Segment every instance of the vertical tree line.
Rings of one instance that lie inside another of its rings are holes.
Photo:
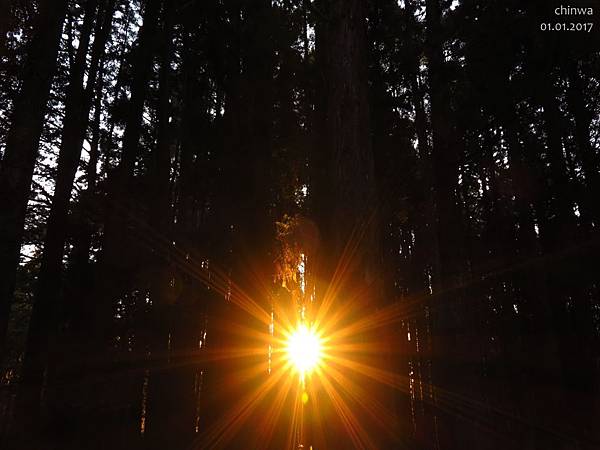
[[[255,383],[253,366],[271,374],[271,356],[262,340],[252,352],[242,330],[264,332],[285,311],[347,309],[350,322],[374,318],[351,338],[357,349],[373,341],[385,350],[356,358],[380,375],[355,375],[356,391],[369,392],[370,404],[347,398],[365,432],[350,436],[332,401],[320,403],[321,414],[330,418],[329,431],[310,424],[306,435],[328,448],[503,449],[593,449],[600,443],[596,422],[600,411],[600,278],[595,266],[599,248],[600,114],[600,55],[597,31],[543,33],[540,23],[556,20],[557,1],[335,0],[1,0],[0,18],[0,444],[16,448],[189,448],[286,447],[289,437],[279,428],[266,440],[262,412],[242,405]],[[600,29],[596,7],[591,16],[576,16]],[[269,394],[264,402],[275,405],[278,396]]]

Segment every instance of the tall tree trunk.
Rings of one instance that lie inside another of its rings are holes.
[[[220,323],[227,322],[258,329],[266,325],[239,307],[240,295],[248,295],[267,310],[268,287],[272,273],[268,251],[274,236],[273,223],[270,219],[270,171],[272,111],[273,58],[272,30],[273,8],[269,0],[256,0],[247,2],[230,2],[227,11],[232,25],[225,80],[225,113],[222,120],[224,129],[222,151],[218,156],[219,184],[214,215],[215,235],[212,260],[227,273],[232,293],[215,299],[209,307],[209,319],[208,344],[212,351],[218,352],[247,345],[236,335],[221,327],[212,327]],[[216,416],[224,415],[240,396],[244,395],[246,387],[236,381],[237,374],[253,364],[266,364],[265,355],[240,359],[218,361],[207,366],[205,391],[211,398],[205,408],[210,408]],[[257,424],[258,416],[248,417],[244,433],[239,433],[229,445],[233,447],[246,445],[250,447],[263,445],[255,442],[259,437],[256,428],[248,424]],[[217,391],[223,380],[232,387],[216,396],[211,395],[211,390]],[[244,444],[240,439],[243,435],[248,441]]]
[[[112,181],[108,202],[109,201],[102,259],[103,268],[113,265],[122,259],[127,259],[124,245],[130,236],[125,237],[119,229],[120,216],[123,214],[124,206],[131,194],[127,189],[134,177],[134,170],[139,151],[139,142],[142,130],[144,107],[148,89],[148,84],[152,71],[158,25],[161,0],[146,0],[143,21],[133,53],[133,71],[131,87],[131,96],[128,105],[122,149],[121,159],[116,172],[116,176]]]
[[[541,229],[543,250],[551,258],[546,268],[548,291],[554,331],[559,345],[562,373],[556,384],[553,394],[559,401],[576,403],[580,413],[570,418],[588,432],[596,427],[587,420],[594,415],[594,406],[597,384],[594,374],[595,361],[592,352],[594,332],[592,302],[585,288],[598,280],[589,271],[595,260],[595,249],[599,248],[596,240],[585,244],[590,246],[569,255],[570,250],[581,241],[581,232],[574,213],[576,181],[569,176],[563,139],[566,127],[558,102],[558,95],[553,75],[545,75],[543,81],[540,101],[543,107],[544,130],[546,135],[546,145],[549,168],[548,198],[549,210],[545,226]],[[594,156],[585,135],[585,112],[579,104],[579,125],[576,121],[575,138],[581,155],[587,183],[593,184],[597,175],[594,171]],[[564,423],[561,410],[557,408],[551,420],[557,423]],[[587,213],[596,214],[593,209]],[[565,256],[555,257],[566,252]]]
[[[374,211],[369,207],[376,199],[373,156],[370,133],[365,34],[365,8],[360,1],[345,2],[337,1],[332,3],[329,17],[327,81],[329,92],[327,98],[327,126],[326,135],[328,151],[331,161],[328,186],[332,191],[333,198],[326,233],[330,238],[332,263],[337,264],[353,233],[365,228],[365,238],[359,245],[352,267],[362,281],[373,281],[377,248],[374,224],[371,217]]]
[[[128,104],[121,159],[114,175],[110,181],[106,213],[106,219],[100,263],[97,275],[99,283],[96,295],[93,331],[95,343],[103,348],[106,343],[106,326],[111,320],[112,303],[114,296],[121,292],[131,280],[135,264],[135,255],[134,246],[139,244],[132,235],[131,231],[123,231],[131,228],[131,224],[126,221],[124,217],[135,217],[134,205],[131,201],[131,190],[136,160],[139,154],[139,145],[142,129],[144,107],[148,89],[148,84],[152,71],[161,0],[146,0],[143,21],[134,50],[131,96]],[[109,285],[99,281],[103,279],[113,279]]]
[[[10,130],[7,137],[6,148],[0,167],[0,203],[2,207],[0,214],[0,290],[0,359],[3,354],[9,313],[14,291],[26,210],[39,142],[43,127],[44,114],[50,91],[52,77],[55,69],[63,22],[66,14],[67,0],[42,0],[40,4],[34,27],[34,33],[28,46],[27,58],[22,75],[23,84],[15,104]]]
[[[151,282],[150,295],[152,300],[151,317],[152,333],[150,344],[153,366],[157,368],[150,373],[149,388],[147,436],[152,448],[160,449],[171,446],[182,446],[185,441],[189,442],[192,429],[194,404],[193,385],[189,364],[180,365],[183,361],[174,354],[171,347],[173,343],[179,344],[176,332],[187,324],[179,322],[174,323],[174,319],[179,317],[172,311],[178,307],[169,305],[168,296],[169,282],[174,275],[168,264],[168,256],[155,247],[150,263],[154,274]],[[166,0],[163,7],[161,35],[158,104],[158,131],[157,144],[151,157],[151,166],[149,175],[153,193],[149,207],[151,225],[158,234],[160,240],[171,242],[170,236],[171,210],[169,201],[172,133],[169,121],[172,111],[170,101],[172,45],[172,8]],[[182,346],[181,353],[191,349]]]
[[[461,297],[459,290],[463,273],[461,234],[461,215],[457,191],[458,187],[459,145],[451,109],[451,97],[443,55],[444,35],[441,22],[442,12],[440,0],[426,0],[426,20],[427,32],[426,53],[428,64],[431,110],[433,185],[437,221],[435,225],[438,238],[439,262],[439,272],[434,278],[435,282],[432,332],[434,336],[433,358],[435,387],[441,393],[445,391],[457,394],[460,377],[460,344],[456,331],[463,312],[460,307]],[[456,418],[440,409],[438,437],[442,450],[456,448],[457,442]]]
[[[87,367],[88,373],[104,373],[108,380],[120,371],[131,367],[132,361],[117,360],[110,344],[111,334],[114,330],[114,307],[119,296],[129,295],[141,273],[142,261],[147,252],[144,239],[155,236],[140,232],[142,205],[138,202],[140,190],[135,178],[135,167],[140,151],[140,139],[142,135],[144,110],[153,69],[162,0],[146,0],[143,4],[143,23],[139,30],[137,39],[132,52],[132,73],[130,89],[131,95],[127,104],[121,158],[118,166],[108,181],[108,189],[104,213],[105,217],[102,249],[94,278],[95,287],[91,303],[89,347],[95,356],[93,365]],[[126,405],[133,412],[120,426],[119,437],[116,433],[113,437],[115,445],[125,440],[132,443],[139,442],[142,438],[141,429],[147,418],[147,408],[149,372],[137,370],[122,378],[123,384],[132,386],[123,396],[111,400]],[[140,311],[135,318],[133,347],[140,355],[144,354],[148,344],[146,330],[143,325],[147,316]],[[92,401],[101,403],[102,399],[95,397],[96,392],[89,392]]]
[[[361,296],[349,319],[353,320],[382,306],[383,294],[381,275],[377,193],[374,157],[372,148],[369,97],[366,22],[366,3],[360,0],[338,1],[320,2],[314,6],[321,19],[317,24],[317,59],[323,69],[321,91],[317,96],[321,101],[318,121],[322,123],[320,144],[313,160],[313,182],[311,195],[315,197],[315,214],[322,236],[322,245],[315,256],[318,266],[314,271],[320,285],[318,302],[335,304]],[[373,423],[361,409],[354,411],[364,429],[371,429],[371,444],[358,437],[359,442],[342,439],[343,427],[337,420],[330,423],[331,436],[335,435],[336,442],[315,442],[317,447],[346,447],[375,445],[382,448],[392,445],[392,437],[383,426]],[[372,391],[374,399],[384,405],[390,415],[394,414],[394,395],[373,380],[361,379]],[[385,329],[361,334],[360,339],[364,342],[385,340]],[[390,370],[391,365],[384,355],[378,355],[371,362],[383,370]],[[334,406],[323,401],[323,414],[336,414]],[[309,446],[314,442],[302,443]]]
[[[418,179],[410,183],[416,185],[414,191],[418,206],[414,229],[415,239],[415,246],[412,263],[413,269],[414,294],[423,299],[420,313],[415,320],[414,339],[416,344],[420,338],[419,352],[414,357],[419,368],[419,382],[426,398],[422,399],[417,408],[416,439],[419,446],[433,445],[435,435],[434,422],[433,400],[430,396],[432,383],[431,374],[428,368],[431,361],[430,346],[430,317],[426,312],[431,301],[428,276],[429,267],[433,267],[433,273],[439,273],[438,240],[435,218],[435,206],[432,191],[431,147],[429,142],[427,118],[424,102],[425,88],[420,75],[420,61],[423,48],[418,39],[419,25],[415,17],[416,5],[414,0],[405,0],[405,8],[410,34],[413,39],[411,43],[410,69],[411,96],[415,114],[415,130],[417,138],[417,167]]]
[[[154,53],[155,55],[156,34],[158,30],[158,23],[161,0],[146,0],[143,23],[139,33],[139,38],[134,52],[134,61],[131,94],[125,131],[123,138],[123,150],[120,165],[122,176],[126,179],[133,176],[136,159],[139,153],[139,142],[142,130],[143,111],[148,89],[147,85],[152,72]]]
[[[549,296],[545,278],[545,270],[533,262],[539,257],[540,245],[536,236],[534,214],[531,207],[535,201],[535,189],[531,186],[533,177],[531,165],[525,157],[525,150],[522,143],[525,139],[519,130],[519,119],[515,110],[515,101],[511,95],[507,83],[504,97],[506,102],[503,106],[501,120],[506,131],[508,150],[509,173],[512,193],[514,198],[515,215],[513,245],[511,257],[517,268],[512,277],[512,281],[515,287],[515,303],[518,307],[519,327],[517,331],[522,344],[517,350],[517,367],[520,371],[520,375],[516,374],[514,387],[518,393],[517,407],[521,414],[529,420],[537,420],[542,403],[546,401],[546,383],[540,383],[539,379],[551,379],[559,369],[558,351],[556,337],[553,330],[551,312],[545,301]],[[522,439],[522,443],[536,439],[534,430],[530,430]],[[508,75],[505,80],[508,84]]]
[[[94,111],[91,126],[91,135],[89,159],[86,169],[87,186],[74,209],[74,225],[73,248],[69,256],[68,269],[65,284],[65,320],[70,331],[69,335],[78,337],[73,338],[73,344],[77,347],[82,345],[89,321],[90,302],[80,300],[89,297],[90,287],[92,283],[90,254],[94,229],[91,219],[96,209],[94,205],[97,197],[97,167],[101,152],[100,125],[102,102],[102,94],[104,87],[104,77],[101,69],[98,78],[94,103]]]
[[[583,228],[590,230],[591,221],[594,225],[591,235],[592,245],[584,251],[583,258],[578,258],[580,286],[587,290],[591,286],[598,283],[600,278],[595,268],[597,255],[600,218],[600,207],[596,197],[600,187],[600,157],[592,146],[590,130],[592,115],[586,105],[584,98],[584,79],[580,71],[578,61],[574,60],[568,63],[567,70],[569,85],[567,92],[568,106],[575,119],[575,138],[577,145],[577,155],[582,164],[585,181],[582,194],[582,217],[586,222]],[[585,291],[578,303],[573,305],[573,318],[571,326],[572,341],[571,348],[577,350],[570,354],[574,365],[583,376],[577,377],[575,385],[584,396],[591,399],[594,410],[583,412],[590,417],[596,417],[600,408],[600,384],[598,380],[594,354],[594,327],[592,323],[591,298]],[[596,431],[595,435],[596,439],[600,438],[600,431]]]
[[[46,372],[46,379],[54,374],[48,374],[48,360],[51,350],[51,343],[55,337],[53,332],[60,319],[61,305],[59,298],[62,279],[62,264],[65,241],[67,236],[69,205],[76,170],[79,164],[81,150],[87,129],[89,112],[99,66],[109,32],[112,15],[112,3],[103,18],[97,11],[98,1],[91,0],[86,3],[85,15],[78,48],[71,71],[66,101],[63,130],[59,154],[56,184],[49,217],[40,271],[36,285],[21,381],[25,391],[20,400],[24,402],[21,406],[26,409],[28,417],[33,415],[40,402]],[[87,90],[83,86],[87,54],[95,17],[97,22],[95,38],[91,56]]]

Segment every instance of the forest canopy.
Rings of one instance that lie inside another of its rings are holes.
[[[0,0],[0,447],[15,449],[170,449],[259,448],[481,450],[593,449],[600,447],[600,274],[597,264],[600,240],[600,5],[594,1],[520,0]]]

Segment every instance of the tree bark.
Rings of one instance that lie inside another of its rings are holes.
[[[322,126],[320,149],[314,160],[314,195],[319,201],[315,211],[323,237],[324,247],[319,252],[325,264],[321,273],[322,279],[329,279],[354,234],[362,235],[357,247],[349,274],[355,272],[361,282],[373,281],[376,275],[373,271],[377,259],[376,230],[372,206],[376,200],[376,192],[372,146],[370,135],[370,115],[368,98],[366,40],[366,9],[359,1],[353,1],[345,5],[337,0],[328,5],[322,4],[323,23],[318,24],[318,57],[323,68],[322,79],[324,83],[322,91],[323,102],[320,106]]]
[[[383,292],[381,276],[381,250],[374,154],[372,149],[368,75],[366,2],[360,0],[338,1],[316,3],[314,7],[319,14],[316,31],[317,65],[322,67],[318,96],[317,122],[321,122],[320,141],[312,160],[313,172],[311,195],[315,199],[314,212],[322,237],[322,244],[313,260],[317,260],[317,267],[312,269],[319,285],[317,302],[336,305],[360,297],[348,320],[354,320],[383,306]],[[358,437],[359,442],[342,437],[343,426],[333,419],[329,424],[330,436],[336,435],[336,441],[321,442],[315,441],[316,447],[357,447],[375,445],[379,448],[393,448],[393,434],[383,426],[372,422],[364,410],[358,408],[354,412],[362,426],[371,430],[370,444]],[[384,386],[372,380],[361,379],[361,383],[369,386],[375,400],[384,406],[390,415],[394,415],[395,395]],[[363,333],[359,338],[363,343],[386,340],[390,348],[394,346],[383,328]],[[367,359],[379,369],[392,371],[388,355],[377,355]],[[323,414],[336,414],[334,405],[323,402]],[[312,445],[313,441],[302,444]]]

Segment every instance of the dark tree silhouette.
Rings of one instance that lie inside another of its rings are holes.
[[[599,240],[600,136],[600,65],[598,7],[581,1],[385,0],[1,0],[0,11],[0,447],[17,449],[354,448],[464,449],[594,449],[599,447],[600,375],[600,281],[596,267]],[[303,370],[291,343],[303,332],[320,334],[321,356],[316,368]]]
[[[23,68],[21,89],[15,103],[2,161],[0,183],[0,196],[3,206],[0,226],[2,243],[0,247],[0,269],[3,275],[0,284],[0,350],[4,347],[9,312],[14,289],[27,202],[43,124],[44,113],[50,90],[50,85],[55,68],[60,36],[67,6],[67,0],[56,2],[44,1],[40,2],[32,36],[27,51],[27,60]]]

